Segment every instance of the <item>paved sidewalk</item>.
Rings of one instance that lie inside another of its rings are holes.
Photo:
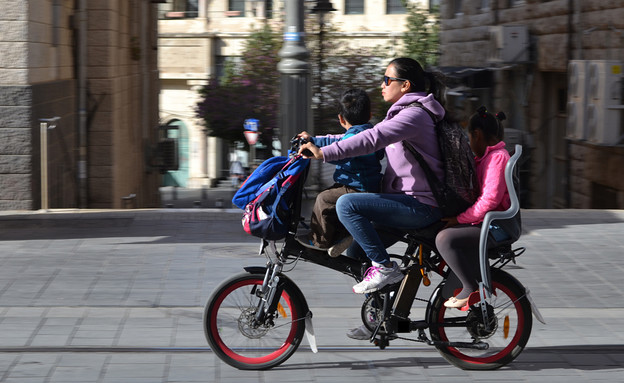
[[[524,235],[517,244],[528,248],[515,265],[506,268],[526,286],[546,319],[547,326],[535,321],[529,345],[516,361],[501,370],[484,372],[464,371],[449,365],[432,347],[397,340],[383,352],[364,341],[354,341],[343,335],[347,329],[358,326],[361,300],[350,293],[351,279],[327,269],[301,262],[288,275],[301,287],[313,312],[319,353],[313,355],[305,340],[294,356],[281,366],[269,371],[238,371],[223,363],[209,350],[202,331],[203,306],[213,288],[224,278],[241,271],[243,266],[265,264],[257,254],[259,241],[241,231],[239,210],[205,209],[161,209],[153,210],[98,211],[0,212],[0,382],[356,382],[464,382],[468,381],[563,382],[622,381],[624,366],[624,294],[622,256],[624,249],[624,211],[572,210],[523,210]]]

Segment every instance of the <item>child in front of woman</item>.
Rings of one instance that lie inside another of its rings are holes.
[[[481,224],[487,212],[492,211],[503,211],[508,209],[511,203],[505,180],[505,168],[510,156],[506,149],[503,140],[503,127],[501,122],[506,118],[503,112],[494,115],[488,112],[482,105],[471,118],[468,127],[468,132],[471,148],[475,156],[477,176],[481,186],[481,194],[475,203],[464,212],[455,217],[442,218],[448,225],[436,236],[436,245],[442,257],[462,284],[462,290],[455,296],[448,299],[444,304],[446,308],[461,308],[467,304],[471,293],[478,291],[480,272],[478,253]],[[499,227],[490,227],[490,234],[498,241],[507,239],[511,236]]]
[[[336,211],[336,203],[339,197],[348,193],[369,192],[379,192],[381,187],[382,173],[382,166],[380,161],[384,156],[383,149],[376,152],[330,162],[337,165],[333,176],[335,184],[319,193],[315,201],[310,222],[310,233],[295,238],[305,247],[327,251],[331,257],[338,257],[349,247],[353,240],[339,220]],[[297,135],[319,147],[324,147],[338,141],[345,141],[366,130],[373,128],[369,121],[371,117],[371,103],[368,94],[363,89],[353,88],[344,92],[339,101],[339,110],[338,117],[340,124],[345,130],[344,134],[319,136],[313,137],[305,131]]]

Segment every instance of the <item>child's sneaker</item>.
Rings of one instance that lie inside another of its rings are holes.
[[[376,291],[387,285],[396,283],[402,280],[404,276],[396,262],[393,261],[391,267],[377,266],[371,266],[366,272],[363,281],[353,286],[353,291],[359,294],[368,293]]]
[[[353,236],[349,236],[341,240],[329,248],[328,251],[329,255],[334,258],[339,256],[351,245],[353,241]]]
[[[368,340],[372,337],[372,332],[364,325],[360,325],[362,326],[349,330],[346,334],[349,338],[359,340]]]
[[[315,245],[309,234],[305,234],[301,235],[296,235],[295,238],[300,244],[307,248],[313,249],[316,250],[325,251],[328,249],[318,247]]]

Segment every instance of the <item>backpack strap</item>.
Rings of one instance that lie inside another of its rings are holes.
[[[274,175],[270,180],[261,186],[255,194],[256,197],[263,193],[266,190],[277,183],[278,181],[286,178],[289,176],[296,174],[300,171],[301,167],[294,166],[296,161],[298,157],[289,160],[282,168],[279,172]]]
[[[438,123],[439,122],[436,115],[427,108],[421,103],[417,101],[406,106],[406,108],[409,107],[418,107],[426,111],[429,116],[430,116],[434,123],[434,125]]]
[[[433,192],[433,186],[440,182],[440,181],[431,169],[428,163],[424,159],[422,155],[409,143],[403,139],[402,143],[405,148],[413,154],[416,159],[423,170],[429,184]]]

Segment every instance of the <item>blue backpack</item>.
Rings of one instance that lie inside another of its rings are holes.
[[[299,156],[292,157],[278,156],[265,161],[248,177],[235,194],[232,200],[233,204],[244,210],[242,223],[245,231],[254,236],[269,240],[276,240],[284,238],[287,233],[292,211],[292,202],[293,186],[300,178],[303,172],[308,166],[310,160]]]

